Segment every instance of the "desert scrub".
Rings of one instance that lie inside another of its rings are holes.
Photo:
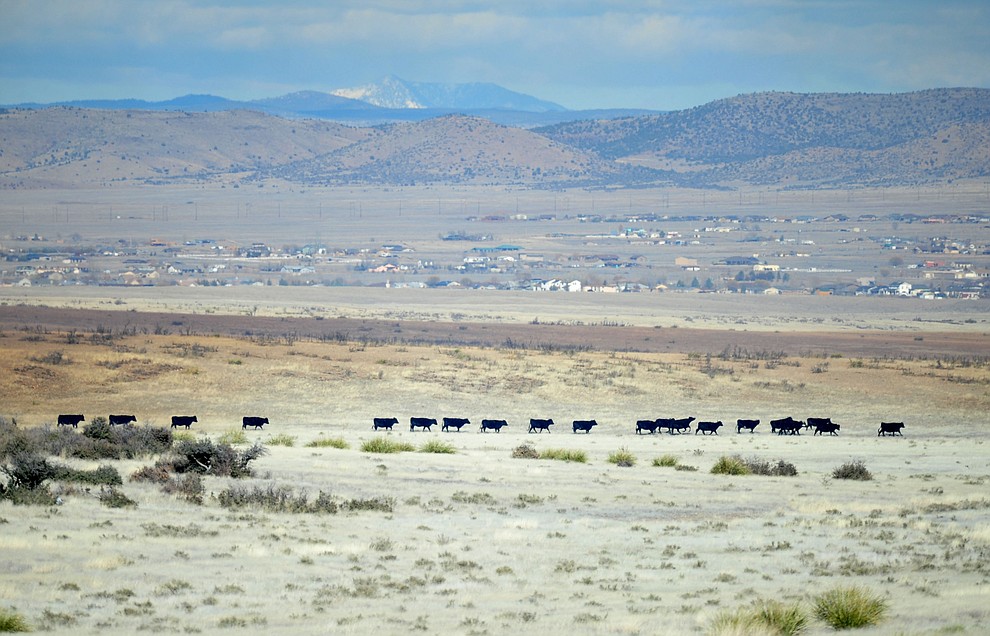
[[[0,632],[10,633],[19,632],[27,632],[31,631],[31,627],[23,617],[11,610],[5,609],[0,609]]]
[[[197,473],[238,478],[254,476],[249,463],[266,454],[267,450],[259,442],[242,451],[236,450],[228,444],[216,443],[207,438],[188,442],[183,441],[175,445],[173,457],[166,464],[174,473]]]
[[[808,616],[806,610],[799,604],[787,604],[777,601],[763,601],[746,608],[741,608],[732,612],[724,612],[716,616],[710,625],[707,633],[713,636],[743,635],[754,634],[774,636],[794,636],[804,633],[808,627]]]
[[[669,454],[665,454],[660,457],[654,458],[652,462],[652,466],[657,467],[678,467],[679,461],[676,456]]]
[[[885,617],[887,609],[887,601],[864,587],[856,586],[834,588],[815,597],[813,606],[815,616],[835,629],[847,629],[865,627],[879,624]]]
[[[532,446],[528,444],[523,444],[512,450],[512,458],[533,459],[537,459],[540,457],[540,453]]]
[[[322,448],[326,447],[344,450],[351,448],[347,441],[342,438],[318,438],[320,439],[313,440],[305,444],[305,447],[310,448]]]
[[[102,486],[98,495],[99,501],[104,505],[111,508],[124,508],[137,507],[137,502],[131,499],[121,492],[111,486]]]
[[[377,511],[390,513],[394,510],[395,500],[388,497],[377,497],[365,499],[356,498],[348,500],[340,501],[321,490],[314,499],[310,500],[305,492],[295,493],[291,488],[274,484],[263,486],[258,485],[253,487],[232,486],[220,492],[217,496],[217,500],[222,507],[232,509],[252,507],[275,513],[335,514],[342,511]]]
[[[585,451],[581,450],[555,449],[547,449],[539,453],[539,459],[547,459],[580,463],[587,463],[587,455]]]
[[[832,478],[839,479],[861,480],[865,481],[874,479],[871,473],[866,467],[863,461],[857,460],[858,461],[847,462],[836,468],[832,474]]]
[[[743,475],[752,474],[770,476],[796,476],[798,473],[794,465],[783,460],[771,461],[755,458],[744,459],[736,454],[735,456],[722,456],[716,463],[710,471],[714,474]]]
[[[612,452],[608,456],[607,461],[612,464],[622,467],[631,467],[636,464],[637,459],[628,449],[623,448]]]
[[[717,461],[711,470],[711,474],[740,475],[746,475],[750,474],[750,470],[739,456],[722,456]]]
[[[415,446],[407,442],[399,442],[393,441],[384,437],[376,437],[362,443],[360,448],[362,452],[377,453],[384,453],[386,454],[416,451]]]
[[[271,436],[266,443],[273,446],[278,446],[293,447],[296,441],[296,437],[283,433],[282,433]]]
[[[456,449],[450,444],[440,440],[430,440],[420,447],[419,452],[425,453],[446,454],[456,454]]]

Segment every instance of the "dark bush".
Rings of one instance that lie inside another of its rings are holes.
[[[267,453],[266,449],[259,443],[239,452],[227,443],[215,443],[208,438],[181,442],[175,446],[171,466],[176,473],[198,473],[239,478],[253,476],[253,471],[248,464]]]
[[[864,480],[872,480],[873,477],[871,473],[866,467],[864,462],[860,460],[847,462],[834,470],[832,474],[833,478],[838,479]]]
[[[196,473],[188,473],[180,476],[172,477],[168,477],[162,485],[162,491],[168,494],[174,494],[179,496],[189,502],[199,505],[203,504],[203,497],[205,492],[205,488],[201,476]]]
[[[13,488],[37,489],[46,481],[52,479],[56,476],[58,468],[48,462],[46,458],[40,455],[32,453],[21,453],[10,458],[10,462],[0,467],[0,471],[8,477],[7,487]]]
[[[512,453],[513,458],[537,459],[540,457],[540,453],[532,446],[528,444],[522,444],[514,449]]]
[[[114,508],[136,507],[137,503],[112,486],[102,486],[98,497],[101,503],[109,507]]]
[[[118,471],[114,467],[107,465],[102,465],[94,470],[80,470],[65,466],[56,466],[56,472],[54,479],[60,481],[110,486],[117,485],[122,485],[123,481]]]

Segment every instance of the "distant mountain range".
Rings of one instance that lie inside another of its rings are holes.
[[[579,119],[616,117],[659,112],[640,109],[608,109],[581,111],[571,111],[559,105],[489,83],[453,84],[410,82],[391,75],[377,82],[354,88],[338,88],[328,92],[302,91],[275,97],[244,101],[209,95],[187,95],[163,101],[148,101],[137,99],[99,100],[76,100],[43,104],[27,103],[7,105],[6,108],[45,108],[55,106],[116,110],[135,110],[209,112],[236,110],[252,110],[285,117],[301,117],[325,119],[361,125],[372,125],[403,121],[420,121],[448,114],[474,115],[507,125],[526,127],[543,126]]]
[[[719,189],[757,185],[778,188],[825,188],[935,184],[990,177],[990,89],[956,88],[897,94],[803,94],[772,92],[737,96],[681,111],[579,119],[536,128],[518,122],[511,125],[477,114],[452,114],[432,108],[387,109],[339,95],[305,92],[251,103],[252,108],[228,108],[230,101],[202,95],[172,101],[169,109],[134,108],[134,101],[115,102],[115,109],[90,101],[84,106],[0,110],[0,188],[111,187],[130,184],[219,183],[237,185],[275,179],[299,184],[389,186],[433,184],[477,184],[531,187],[629,187],[682,186]],[[374,110],[431,115],[369,126],[353,123]],[[345,112],[361,113],[347,125],[300,113]],[[527,118],[529,111],[490,111]]]

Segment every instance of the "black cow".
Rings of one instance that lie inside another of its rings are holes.
[[[553,419],[530,419],[529,433],[536,432],[544,432],[542,431],[550,432],[550,426],[554,425]]]
[[[590,432],[593,427],[597,425],[597,422],[594,420],[573,420],[573,432],[576,433],[583,430],[586,434]]]
[[[415,431],[416,428],[421,428],[427,431],[431,430],[431,426],[436,425],[438,421],[434,418],[412,417],[410,419],[410,431]]]
[[[255,430],[262,428],[262,430],[264,425],[269,423],[269,419],[266,417],[244,416],[242,420],[242,429],[245,429],[250,426],[255,428]]]
[[[84,415],[80,414],[59,414],[57,418],[57,425],[60,426],[64,425],[67,426],[71,426],[76,429],[79,423],[85,421]]]
[[[392,427],[398,423],[398,419],[394,417],[385,418],[381,417],[375,417],[373,420],[373,429],[377,431],[380,427],[381,428],[392,430]]]
[[[691,430],[691,423],[697,418],[691,417],[677,419],[673,418],[663,418],[658,420],[658,428],[666,428],[670,434],[680,433]]]
[[[770,421],[771,427],[771,432],[780,435],[799,435],[801,429],[804,425],[804,422],[792,419],[789,415],[788,417]]]
[[[108,416],[109,425],[113,426],[118,425],[126,425],[131,423],[135,423],[138,421],[134,415],[114,415],[112,414]]]
[[[449,431],[450,427],[456,428],[458,432],[460,431],[463,426],[470,424],[469,418],[456,418],[444,417],[443,420],[442,431]]]
[[[489,430],[493,430],[497,433],[500,432],[501,428],[507,426],[506,420],[483,419],[481,423],[481,432],[485,432]]]
[[[895,435],[903,436],[902,432],[901,432],[904,427],[904,422],[881,422],[880,427],[878,430],[878,436]]]
[[[193,422],[198,422],[197,416],[171,416],[171,428],[184,427],[188,430]]]
[[[749,430],[750,433],[754,433],[756,426],[759,426],[760,420],[758,419],[737,419],[737,434],[740,433],[744,429]]]
[[[807,418],[807,425],[813,427],[814,431],[813,435],[819,435],[824,433],[828,433],[831,435],[837,435],[840,425],[832,422],[830,418]]]
[[[713,434],[717,435],[717,429],[724,424],[720,421],[713,422],[709,421],[698,422],[695,434],[696,436],[699,432],[704,435]]]
[[[647,431],[651,434],[655,434],[659,426],[659,420],[639,420],[636,424],[636,433],[641,435],[643,431]]]
[[[824,418],[810,417],[806,419],[805,426],[806,429],[810,428],[814,428],[822,424],[831,424],[831,418]]]

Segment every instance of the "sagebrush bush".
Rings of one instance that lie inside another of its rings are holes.
[[[743,460],[752,474],[771,476],[795,476],[799,473],[794,465],[781,459],[776,462],[754,458]]]
[[[264,446],[257,442],[250,447],[241,451],[236,450],[228,444],[216,443],[207,438],[191,441],[184,441],[176,444],[170,462],[171,469],[177,473],[197,473],[238,478],[254,476],[250,466],[251,462],[265,455],[267,451]]]
[[[887,610],[887,601],[864,587],[856,586],[834,588],[815,597],[813,605],[815,616],[835,629],[849,629],[877,625],[885,618]]]
[[[540,457],[540,453],[532,446],[528,444],[523,444],[513,449],[511,457],[515,458],[532,459],[536,459]]]
[[[772,461],[755,458],[745,459],[737,455],[732,456],[722,456],[711,469],[712,474],[747,475],[752,474],[768,476],[795,476],[799,473],[794,465],[783,460]]]
[[[832,474],[833,478],[838,479],[863,480],[873,480],[873,475],[866,467],[864,461],[858,460],[857,461],[847,462],[836,468]]]
[[[631,467],[636,464],[637,458],[628,449],[623,448],[612,452],[608,456],[607,461],[621,467]]]
[[[114,508],[137,507],[137,503],[112,486],[101,486],[98,498],[101,503],[109,507]]]
[[[372,453],[384,453],[386,454],[415,451],[415,446],[410,443],[393,441],[384,437],[376,437],[362,443],[360,451]]]
[[[394,499],[385,497],[339,501],[327,493],[320,491],[314,499],[310,500],[305,492],[295,493],[290,487],[273,484],[262,486],[258,485],[251,487],[233,486],[221,491],[216,497],[222,507],[229,508],[257,507],[269,512],[288,513],[332,514],[344,511],[373,511],[392,512],[394,508]]]
[[[122,485],[123,481],[118,471],[114,467],[107,465],[101,465],[97,469],[91,470],[82,470],[64,466],[56,466],[54,480],[68,482],[111,486],[118,485]]]
[[[161,486],[162,491],[168,494],[174,494],[179,496],[189,502],[199,505],[203,504],[203,497],[205,492],[205,488],[201,476],[196,473],[189,473],[173,477],[168,477]]]

